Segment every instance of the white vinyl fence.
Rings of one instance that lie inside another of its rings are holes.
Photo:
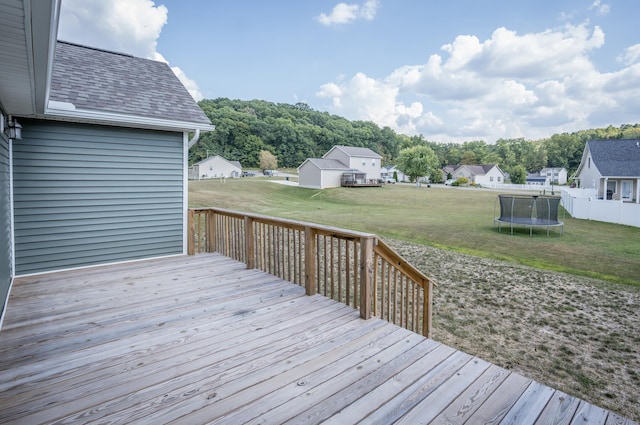
[[[619,200],[603,200],[597,198],[597,194],[595,189],[562,188],[562,205],[571,216],[575,218],[607,222],[632,226],[640,227],[640,204],[634,203],[623,202]]]

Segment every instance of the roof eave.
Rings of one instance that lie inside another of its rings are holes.
[[[48,107],[44,112],[44,117],[54,119],[63,119],[67,121],[71,121],[96,124],[143,128],[170,131],[180,131],[185,132],[197,130],[204,131],[214,131],[215,125],[196,122],[163,119],[140,116],[135,116],[108,112],[77,109],[71,110]]]

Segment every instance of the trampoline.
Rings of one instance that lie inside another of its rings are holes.
[[[514,227],[521,226],[530,230],[530,237],[533,233],[533,228],[546,228],[548,237],[551,228],[559,228],[562,235],[564,223],[558,220],[558,212],[561,198],[557,197],[537,196],[499,195],[494,206],[494,226],[497,225],[500,232],[503,224],[508,224],[513,235]],[[498,217],[496,213],[498,202],[500,209],[500,214]]]

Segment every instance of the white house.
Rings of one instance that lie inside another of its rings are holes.
[[[591,188],[596,190],[597,197],[601,199],[609,199],[640,203],[640,139],[633,139],[623,140],[616,139],[612,140],[591,140],[586,143],[581,162],[576,172],[576,178],[581,188]]]
[[[567,178],[568,176],[566,168],[544,168],[539,171],[539,175],[543,177],[548,177],[548,184],[563,185],[567,183]]]
[[[189,178],[194,180],[216,178],[237,178],[241,176],[242,172],[242,167],[239,161],[230,161],[221,156],[218,155],[209,157],[191,166],[189,170]]]
[[[345,173],[357,175],[358,183],[354,185],[365,185],[373,181],[377,182],[381,175],[381,156],[368,148],[341,146],[333,146],[322,158],[307,158],[298,168],[299,186],[303,187],[319,189],[342,186],[342,178]]]
[[[409,177],[406,175],[401,171],[394,165],[390,165],[382,168],[381,173],[381,177],[384,179],[388,177],[390,178],[394,178],[394,173],[397,177],[396,181],[401,182],[409,181]]]
[[[496,165],[460,165],[452,174],[453,179],[455,180],[461,177],[467,178],[471,184],[479,185],[504,184],[505,177],[504,172]]]
[[[382,158],[380,155],[368,148],[343,146],[338,145],[331,148],[323,157],[325,159],[334,159],[341,162],[351,169],[357,170],[366,174],[366,179],[378,179],[381,174],[381,162]]]

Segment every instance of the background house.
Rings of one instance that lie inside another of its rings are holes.
[[[505,177],[503,171],[496,165],[461,165],[452,172],[452,178],[456,180],[461,177],[467,178],[471,184],[482,185],[500,184],[504,183]]]
[[[540,172],[535,172],[533,173],[527,173],[526,180],[526,184],[528,185],[532,185],[549,186],[550,184],[550,179],[549,177],[545,175],[541,175]]]
[[[0,306],[3,317],[13,278],[20,275],[186,253],[187,181],[187,152],[189,143],[195,143],[200,132],[215,128],[166,63],[149,60],[74,44],[56,41],[60,1],[17,1],[10,7],[1,4],[0,16],[12,25],[0,25],[0,111],[2,126],[0,133]],[[21,137],[10,133],[9,128],[18,123],[23,127]]]
[[[343,146],[334,146],[321,158],[307,158],[298,168],[299,182],[299,186],[303,187],[319,189],[334,187],[340,187],[342,183],[342,176],[346,173],[357,174],[361,180],[376,180],[380,178],[381,174],[381,161],[382,157],[370,149],[366,148]]]
[[[298,168],[298,173],[299,177],[298,181],[299,186],[308,188],[319,189],[334,187],[340,187],[342,175],[346,172],[353,172],[358,171],[351,169],[340,161],[334,159],[314,158],[307,158]]]
[[[599,199],[614,199],[640,203],[640,139],[623,140],[615,139],[613,140],[589,140],[585,145],[581,162],[575,175],[580,187],[595,189]]]
[[[239,178],[242,174],[242,167],[239,161],[230,161],[221,156],[217,155],[215,156],[206,158],[192,165],[189,169],[189,178],[194,180],[216,178]]]
[[[567,179],[568,175],[566,168],[555,168],[544,168],[538,172],[540,176],[546,176],[549,180],[549,184],[559,185],[563,185],[567,183]]]
[[[397,176],[396,182],[404,182],[409,181],[408,177],[394,165],[390,165],[388,166],[382,167],[381,172],[381,178],[385,179],[386,178],[394,178],[394,175]]]

